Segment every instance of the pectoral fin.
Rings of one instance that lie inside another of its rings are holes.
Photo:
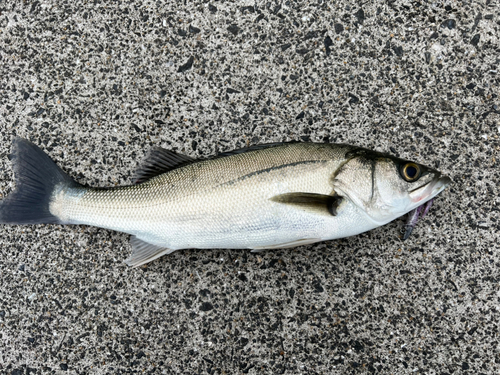
[[[135,236],[132,236],[130,241],[132,248],[132,252],[129,258],[126,259],[125,262],[128,266],[135,267],[141,266],[154,260],[164,255],[172,253],[174,250],[154,245],[146,242],[140,239]]]
[[[326,195],[310,193],[288,193],[275,196],[270,200],[279,203],[293,205],[303,209],[317,213],[337,216],[339,207],[344,198],[336,194],[332,195]]]

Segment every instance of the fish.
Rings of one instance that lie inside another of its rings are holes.
[[[247,249],[257,252],[265,250],[289,248],[356,235],[384,225],[405,214],[418,209],[433,199],[451,183],[451,179],[432,168],[387,154],[345,144],[296,142],[257,145],[201,159],[196,159],[159,147],[153,147],[134,175],[134,182],[128,186],[108,187],[82,186],[67,174],[40,148],[26,139],[14,138],[10,157],[16,182],[15,188],[0,204],[0,223],[13,225],[52,224],[90,225],[130,234],[131,254],[124,262],[130,266],[138,267],[174,251],[187,248],[210,249],[218,248]]]

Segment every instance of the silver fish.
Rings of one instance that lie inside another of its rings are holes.
[[[80,185],[63,172],[42,150],[27,140],[16,138],[13,143],[11,158],[16,179],[16,189],[0,204],[0,224],[29,224],[46,223],[91,225],[131,234],[132,254],[125,262],[131,266],[139,266],[178,249],[193,248],[224,248],[260,250],[286,248],[355,235],[383,225],[429,201],[446,188],[451,180],[437,171],[419,164],[358,147],[340,144],[288,143],[262,145],[223,154],[213,158],[198,160],[157,147],[153,148],[136,175],[136,185],[108,188],[93,188]]]

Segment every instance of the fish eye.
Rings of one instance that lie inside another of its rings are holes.
[[[404,179],[408,182],[414,182],[418,180],[421,174],[421,169],[417,164],[409,162],[411,163],[409,163],[404,164],[401,168],[401,174]]]

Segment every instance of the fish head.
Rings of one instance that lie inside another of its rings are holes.
[[[438,171],[420,164],[385,154],[363,149],[356,149],[346,153],[346,161],[336,172],[333,177],[332,183],[336,193],[348,198],[357,206],[362,209],[375,224],[382,225],[389,222],[423,204],[433,198],[447,187],[451,181],[448,177],[444,176]]]

